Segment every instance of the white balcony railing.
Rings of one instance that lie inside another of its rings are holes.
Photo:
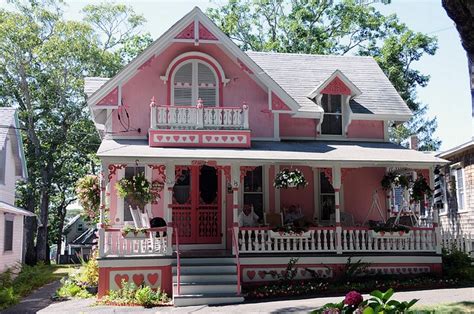
[[[166,128],[175,129],[249,129],[248,105],[244,105],[241,107],[205,107],[201,102],[194,106],[156,106],[152,101],[151,110],[151,129],[158,129]]]

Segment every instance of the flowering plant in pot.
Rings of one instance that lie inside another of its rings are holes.
[[[274,187],[279,189],[284,188],[294,188],[305,187],[308,183],[305,178],[303,174],[300,170],[296,169],[292,170],[288,169],[284,169],[277,173],[277,174],[273,183]]]
[[[118,181],[115,186],[117,191],[118,195],[123,198],[127,198],[130,207],[138,208],[143,211],[145,205],[151,202],[155,202],[160,197],[159,193],[161,192],[163,185],[157,181],[150,182],[145,176],[144,172],[140,172],[132,177],[131,179],[123,178]]]
[[[81,216],[83,216],[86,221],[97,223],[99,220],[100,194],[100,190],[99,177],[95,175],[87,175],[77,181],[75,190],[78,201],[82,207]]]
[[[133,226],[127,225],[121,229],[122,236],[125,238],[125,237],[142,238],[147,237],[147,228],[138,228]]]

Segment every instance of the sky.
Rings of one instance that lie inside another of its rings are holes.
[[[461,45],[459,36],[452,20],[448,17],[439,0],[393,0],[391,5],[376,5],[383,14],[397,14],[402,22],[406,23],[413,30],[437,36],[438,40],[438,52],[433,56],[425,56],[413,66],[424,74],[430,75],[430,81],[427,87],[418,89],[418,97],[421,102],[429,106],[428,116],[438,118],[438,127],[435,135],[442,140],[441,150],[446,150],[470,140],[473,136],[473,125],[471,103],[470,85],[466,55]],[[222,0],[211,1],[207,0],[188,1],[184,0],[123,0],[115,2],[125,3],[131,5],[137,13],[143,14],[147,21],[142,31],[151,33],[154,39],[158,37],[195,6],[199,6],[204,11],[209,7],[214,7],[226,1]],[[88,0],[67,0],[68,7],[65,11],[66,18],[77,20],[81,18],[80,11],[83,5],[100,2]],[[0,4],[5,4],[6,0],[0,0]]]

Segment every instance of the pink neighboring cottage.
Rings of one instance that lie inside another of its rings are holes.
[[[388,126],[409,120],[412,113],[374,60],[369,57],[335,56],[249,52],[240,50],[199,8],[195,8],[174,25],[112,79],[87,78],[85,88],[94,121],[102,137],[102,143],[97,153],[101,159],[104,173],[102,209],[109,208],[110,225],[99,224],[99,295],[118,288],[122,279],[162,288],[172,295],[176,305],[241,302],[240,286],[276,280],[267,272],[283,271],[291,257],[299,257],[299,262],[324,277],[336,277],[350,255],[371,263],[369,270],[374,273],[410,274],[441,271],[441,245],[436,213],[433,222],[427,218],[413,227],[408,236],[379,236],[367,227],[367,220],[386,220],[401,210],[400,197],[408,191],[384,191],[381,186],[383,175],[391,171],[400,171],[415,176],[424,175],[433,184],[433,168],[446,162],[430,154],[404,148],[389,142]],[[114,185],[118,179],[131,176],[141,171],[152,181],[157,180],[165,184],[158,203],[146,205],[147,216],[163,218],[168,227],[153,229],[153,237],[145,239],[124,238],[119,229],[134,222],[126,201],[117,195]],[[278,189],[273,185],[276,174],[285,169],[299,169],[309,184],[303,188]],[[271,229],[296,214],[310,226],[305,232],[295,234],[276,232]],[[240,225],[243,207],[251,209],[255,222],[252,226]],[[428,205],[428,200],[410,205],[421,219]],[[298,278],[310,278],[310,273],[299,273]]]

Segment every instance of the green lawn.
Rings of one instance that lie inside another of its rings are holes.
[[[474,302],[466,301],[461,302],[446,304],[440,304],[432,306],[414,306],[414,310],[409,313],[418,313],[422,314],[429,313],[443,314],[448,313],[474,313]]]
[[[0,274],[0,310],[11,306],[19,302],[22,297],[26,296],[36,289],[44,285],[53,281],[58,280],[65,276],[78,267],[74,266],[66,265],[42,265],[30,266],[24,265],[22,268],[20,273],[13,279],[11,275],[7,272]]]

